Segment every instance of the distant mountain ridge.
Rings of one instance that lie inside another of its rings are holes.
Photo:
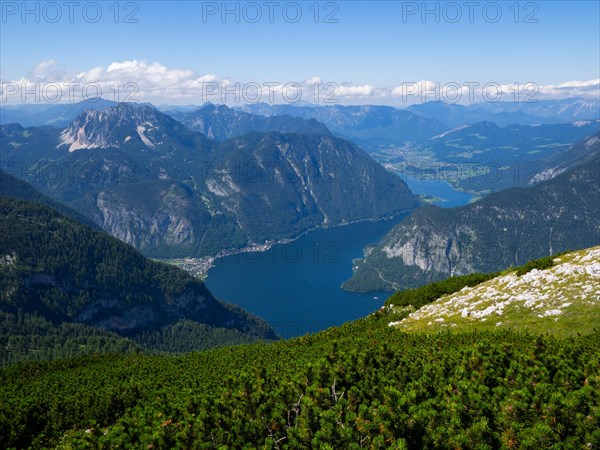
[[[18,123],[24,127],[35,126],[50,126],[63,127],[70,123],[77,116],[85,111],[90,109],[102,111],[118,103],[101,98],[91,98],[77,103],[55,104],[38,104],[6,105],[0,105],[0,125],[5,125],[11,123]]]
[[[434,119],[426,118],[415,114],[409,111],[387,106],[367,105],[363,106],[323,105],[298,106],[286,104],[273,104],[259,103],[241,106],[238,110],[271,117],[272,116],[287,115],[309,119],[314,119],[326,125],[333,134],[340,137],[352,140],[369,152],[375,151],[383,147],[400,146],[409,141],[420,142],[448,130],[447,126]]]
[[[484,121],[492,122],[502,127],[513,125],[528,125],[561,123],[585,120],[594,120],[600,118],[600,102],[596,100],[591,100],[580,98],[571,98],[560,100],[523,99],[519,102],[509,101],[487,102],[480,102],[467,105],[455,104],[439,101],[432,101],[409,106],[405,109],[421,116],[437,120],[450,128],[454,128],[464,125],[469,125]]]
[[[518,102],[506,100],[495,102],[479,102],[466,105],[441,101],[430,101],[404,107],[378,106],[307,105],[287,104],[271,104],[263,103],[243,105],[234,109],[264,116],[289,115],[295,117],[314,118],[337,130],[337,126],[325,122],[337,118],[339,126],[343,127],[348,120],[347,113],[354,114],[361,111],[381,117],[395,110],[414,113],[423,118],[432,119],[450,128],[482,121],[490,121],[502,126],[515,124],[524,125],[571,122],[581,120],[592,120],[600,118],[600,101],[577,97],[554,100],[540,99],[536,98],[521,98]],[[103,110],[118,103],[104,98],[91,98],[77,103],[4,105],[0,106],[0,125],[11,123],[20,123],[23,127],[48,125],[60,127],[66,126],[81,113],[88,109]],[[181,116],[212,106],[218,108],[225,105],[213,105],[208,103],[203,105],[187,105],[183,106],[159,105],[157,109],[180,120]],[[152,106],[146,103],[135,103],[139,106]],[[273,130],[255,130],[259,131],[275,131]]]
[[[528,99],[523,99],[517,102],[513,101],[483,102],[473,104],[473,108],[495,113],[511,113],[518,112],[554,121],[549,123],[560,123],[577,121],[582,120],[594,120],[600,118],[600,98],[590,99],[578,97],[573,98],[557,99],[540,99],[536,98]]]
[[[248,113],[232,109],[224,105],[214,105],[210,104],[190,112],[175,112],[171,115],[190,129],[201,133],[212,139],[221,141],[240,136],[253,132],[269,132],[292,133],[330,135],[328,128],[314,119],[307,120],[286,115],[267,117]]]
[[[524,125],[531,125],[552,122],[553,118],[544,118],[531,115],[523,111],[488,111],[474,105],[469,105],[453,104],[440,101],[432,101],[407,107],[406,110],[410,111],[421,116],[437,120],[450,128],[456,128],[465,125],[470,125],[479,122],[485,121],[492,122],[502,127],[515,124]]]

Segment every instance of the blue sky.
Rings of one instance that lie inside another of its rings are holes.
[[[473,24],[469,20],[469,6],[464,2],[428,2],[427,9],[439,11],[439,23],[432,12],[422,21],[422,2],[374,2],[352,1],[326,2],[299,2],[302,18],[292,24],[297,8],[289,2],[275,2],[273,23],[269,22],[268,2],[227,2],[227,8],[234,9],[239,4],[239,23],[231,13],[224,22],[221,16],[222,2],[178,1],[119,2],[119,23],[114,22],[115,1],[99,2],[103,17],[94,23],[84,20],[83,2],[73,10],[73,24],[68,21],[68,7],[61,1],[56,2],[63,16],[54,24],[45,19],[53,19],[57,9],[53,6],[42,11],[46,2],[40,2],[39,23],[34,13],[22,18],[21,2],[2,1],[0,72],[3,81],[30,78],[34,68],[45,61],[54,61],[37,69],[48,70],[48,77],[67,77],[99,67],[106,69],[113,63],[129,61],[145,62],[146,68],[156,62],[169,70],[188,70],[201,77],[211,73],[217,80],[228,79],[243,82],[299,82],[317,76],[323,82],[393,89],[402,83],[424,80],[443,83],[496,82],[500,84],[533,82],[542,85],[556,85],[573,80],[586,81],[600,79],[600,1],[573,2],[551,1],[529,2],[478,2],[473,8]],[[257,22],[249,23],[246,18],[252,19],[259,8],[263,17]],[[493,24],[496,6],[500,5],[501,18]],[[129,12],[138,23],[122,23]],[[338,23],[323,23],[328,12]],[[213,7],[219,10],[203,19],[203,7],[206,13]],[[97,10],[90,6],[86,11],[91,19]],[[463,16],[455,23],[450,23],[459,11]],[[318,24],[314,21],[316,8],[319,12]],[[29,2],[28,8],[35,10],[35,2]],[[527,16],[538,23],[525,23]],[[285,5],[288,19],[282,13]]]

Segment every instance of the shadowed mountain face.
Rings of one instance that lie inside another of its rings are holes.
[[[36,190],[28,183],[4,172],[0,169],[0,197],[16,199],[38,203],[51,207],[61,214],[70,218],[80,223],[98,229],[100,227],[90,219],[65,205],[43,194]]]
[[[383,218],[416,208],[418,202],[400,178],[388,172],[352,143],[327,134],[269,133],[252,133],[220,143],[190,130],[170,117],[150,107],[121,104],[102,111],[89,111],[81,115],[63,130],[51,128],[27,128],[11,125],[0,128],[0,143],[6,151],[3,156],[7,172],[26,178],[46,194],[65,203],[92,219],[111,234],[135,246],[148,255],[164,257],[207,255],[253,242],[293,237],[313,227],[335,225],[358,220]]]
[[[600,244],[600,201],[600,141],[593,137],[580,144],[586,151],[580,153],[579,163],[570,162],[571,168],[551,179],[524,189],[515,188],[492,194],[472,204],[458,208],[442,209],[433,206],[420,208],[391,230],[377,246],[367,249],[365,258],[355,265],[353,277],[343,285],[350,290],[398,289],[420,285],[452,275],[459,275],[474,272],[490,272],[562,251],[587,247]]]

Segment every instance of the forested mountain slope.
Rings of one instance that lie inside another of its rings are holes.
[[[273,331],[266,323],[236,307],[217,301],[202,283],[179,269],[146,259],[135,249],[102,232],[76,222],[41,204],[0,197],[0,312],[3,321],[0,354],[4,361],[30,357],[36,352],[46,353],[55,344],[51,339],[58,339],[59,355],[69,347],[67,336],[110,339],[109,348],[130,348],[143,346],[168,351],[200,349],[223,344],[276,338]],[[117,342],[120,335],[131,339],[126,342]]]

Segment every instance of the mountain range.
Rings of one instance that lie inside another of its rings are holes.
[[[0,139],[6,171],[27,179],[38,189],[90,218],[108,232],[151,256],[160,257],[203,256],[253,243],[294,237],[312,228],[392,216],[415,208],[419,203],[400,178],[386,170],[351,142],[327,134],[272,133],[253,132],[221,142],[210,139],[151,107],[120,104],[101,111],[89,110],[81,114],[67,128],[6,126],[0,127]],[[316,129],[325,132],[320,124]]]
[[[530,115],[521,110],[515,111],[488,111],[482,108],[480,104],[470,105],[453,104],[441,101],[432,101],[409,106],[405,109],[421,116],[436,120],[452,129],[457,128],[464,125],[468,125],[483,121],[492,122],[500,126],[505,126],[517,124],[524,125],[529,125],[547,123],[553,123],[553,118],[543,118]]]
[[[63,127],[67,125],[80,114],[87,110],[92,109],[102,111],[118,103],[98,97],[74,103],[56,104],[44,104],[36,103],[32,104],[4,105],[0,106],[0,125],[4,125],[12,123],[17,123],[25,127],[34,126],[50,126]]]
[[[409,106],[405,109],[421,116],[436,120],[450,128],[456,128],[460,126],[472,124],[483,121],[492,122],[501,127],[512,125],[533,125],[559,123],[598,119],[600,115],[600,106],[597,101],[580,98],[568,98],[570,99],[551,100],[523,99],[519,102],[509,101],[487,102],[479,102],[466,105],[456,104],[439,101],[432,101]]]
[[[383,289],[394,290],[420,285],[450,276],[478,272],[492,272],[503,268],[522,264],[526,261],[566,250],[585,248],[600,243],[600,149],[600,142],[595,135],[581,144],[583,150],[578,162],[557,176],[528,188],[514,188],[491,194],[472,204],[450,209],[428,206],[417,209],[406,219],[394,227],[376,246],[366,249],[364,259],[355,262],[353,277],[342,285],[346,289],[360,291]]]
[[[49,197],[9,174],[0,172],[0,365],[0,402],[1,448],[239,448],[254,447],[277,448],[591,448],[600,438],[597,425],[599,346],[600,247],[558,255],[553,253],[600,244],[600,140],[597,133],[572,146],[544,154],[534,186],[497,192],[469,205],[447,210],[429,206],[416,209],[358,262],[347,289],[414,287],[430,280],[444,280],[395,293],[382,308],[361,319],[283,342],[264,321],[216,299],[201,281],[176,268],[148,259],[131,246],[98,229],[99,225],[151,254],[193,254],[230,247],[264,236],[289,236],[308,228],[388,215],[419,206],[400,178],[388,172],[354,144],[324,132],[311,133],[310,121],[279,119],[303,132],[253,131],[234,137],[246,114],[222,109],[200,133],[151,107],[121,104],[82,113],[65,128],[11,124],[0,127],[2,166],[40,186]],[[473,124],[495,137],[499,127]],[[218,129],[226,139],[221,141],[205,136]],[[264,119],[251,119],[252,127],[267,126]],[[573,124],[556,128],[569,134]]]
[[[455,189],[469,192],[479,197],[488,193],[514,187],[528,187],[532,182],[542,180],[544,171],[549,170],[561,160],[566,162],[579,154],[576,148],[584,138],[600,134],[600,119],[537,125],[512,125],[501,127],[492,122],[478,122],[471,125],[464,125],[440,134],[418,144],[413,144],[397,149],[382,150],[372,153],[372,157],[394,171],[435,181],[443,180],[450,182]]]
[[[449,129],[484,121],[493,122],[499,126],[559,123],[598,119],[600,115],[600,106],[597,100],[574,97],[559,100],[521,99],[517,101],[478,102],[465,105],[441,101],[430,101],[401,108],[382,106],[361,106],[278,104],[257,103],[236,107],[236,110],[268,117],[288,115],[294,117],[319,120],[336,134],[348,132],[357,136],[371,129],[374,133],[379,128],[384,135],[393,134],[394,129],[400,133],[390,139],[398,142],[405,134],[408,140],[415,141],[422,139],[417,129],[401,130],[402,122],[415,126],[415,119],[408,112],[427,120],[421,123],[423,136],[430,134],[426,128],[442,126]],[[103,110],[118,103],[101,98],[91,98],[77,103],[61,104],[25,104],[0,106],[0,125],[18,123],[25,127],[49,125],[62,127],[67,125],[80,114],[89,109]],[[157,109],[183,122],[192,121],[199,111],[227,106],[207,103],[203,105],[159,105]],[[255,119],[242,116],[240,127]],[[271,129],[262,131],[285,131]],[[400,109],[404,113],[397,114]],[[201,116],[209,111],[204,111]]]
[[[268,117],[286,115],[308,119],[314,119],[326,125],[334,135],[351,140],[370,153],[384,148],[401,146],[409,142],[421,142],[450,129],[437,120],[420,116],[409,111],[387,106],[345,106],[341,105],[325,106],[297,106],[288,104],[276,105],[260,103],[241,106],[239,110]]]

